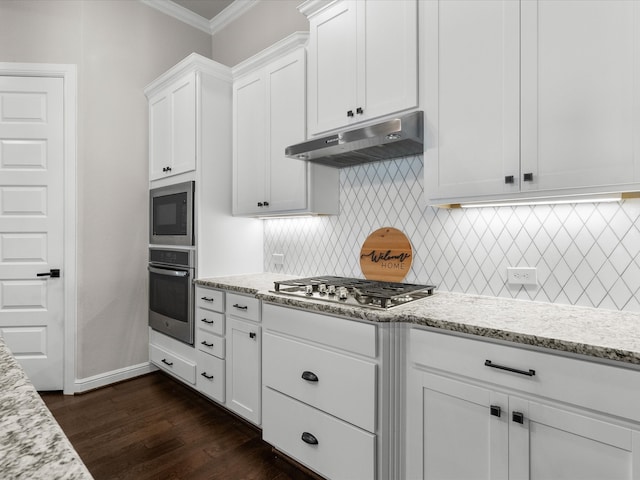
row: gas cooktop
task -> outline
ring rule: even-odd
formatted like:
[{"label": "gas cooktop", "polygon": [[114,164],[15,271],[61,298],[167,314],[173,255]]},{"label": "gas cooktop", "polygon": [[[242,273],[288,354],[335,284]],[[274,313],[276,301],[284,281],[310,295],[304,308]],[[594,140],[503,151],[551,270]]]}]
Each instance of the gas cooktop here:
[{"label": "gas cooktop", "polygon": [[329,276],[320,276],[274,282],[275,292],[288,295],[348,305],[380,309],[387,309],[430,296],[436,287],[432,285],[422,285],[368,280],[353,278]]}]

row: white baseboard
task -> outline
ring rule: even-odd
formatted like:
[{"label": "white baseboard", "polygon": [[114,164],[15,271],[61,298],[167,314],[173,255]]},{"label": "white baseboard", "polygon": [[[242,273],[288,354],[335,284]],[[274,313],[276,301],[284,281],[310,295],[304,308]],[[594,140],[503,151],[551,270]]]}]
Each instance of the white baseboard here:
[{"label": "white baseboard", "polygon": [[149,362],[143,363],[107,372],[82,379],[76,379],[74,383],[74,392],[65,392],[65,394],[81,393],[125,380],[131,379],[157,370],[155,366]]}]

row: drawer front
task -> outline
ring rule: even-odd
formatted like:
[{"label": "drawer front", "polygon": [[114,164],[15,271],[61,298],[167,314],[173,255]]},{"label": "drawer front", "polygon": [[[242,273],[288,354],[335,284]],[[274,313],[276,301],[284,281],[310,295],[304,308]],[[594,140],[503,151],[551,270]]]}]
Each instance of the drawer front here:
[{"label": "drawer front", "polygon": [[260,321],[260,301],[254,297],[245,296],[231,293],[226,293],[226,313],[238,317],[258,322]]},{"label": "drawer front", "polygon": [[195,375],[196,371],[196,366],[195,364],[172,353],[158,346],[151,344],[150,347],[150,361],[163,370],[168,372],[192,384],[196,383]]},{"label": "drawer front", "polygon": [[197,336],[197,347],[199,350],[218,357],[224,360],[225,354],[225,339],[214,334],[199,329]]},{"label": "drawer front", "polygon": [[197,328],[203,331],[223,336],[225,332],[225,317],[223,313],[216,312],[202,308],[197,308],[196,311],[195,324]]},{"label": "drawer front", "polygon": [[272,330],[311,341],[365,356],[375,358],[377,354],[377,345],[376,326],[370,323],[364,323],[326,315],[268,304],[263,304],[263,322],[265,329]]},{"label": "drawer front", "polygon": [[196,381],[196,388],[203,393],[221,403],[225,402],[225,361],[221,359],[198,350],[197,356],[198,366],[198,373]]},{"label": "drawer front", "polygon": [[[375,478],[375,435],[369,433],[265,387],[263,391],[263,439],[269,443],[326,478],[357,480],[371,480]],[[304,433],[307,443],[301,439]],[[317,444],[312,444],[315,437]]]},{"label": "drawer front", "polygon": [[[516,390],[620,416],[640,422],[640,388],[640,371],[633,370],[522,348],[416,329],[411,329],[410,337],[411,361],[416,364]],[[492,366],[486,365],[487,360]]]},{"label": "drawer front", "polygon": [[284,338],[269,332],[263,332],[263,384],[369,431],[374,433],[376,424],[376,364],[324,349],[295,340]]},{"label": "drawer front", "polygon": [[224,302],[224,292],[220,291],[196,286],[196,308],[203,308],[220,312],[224,312],[225,305]]}]

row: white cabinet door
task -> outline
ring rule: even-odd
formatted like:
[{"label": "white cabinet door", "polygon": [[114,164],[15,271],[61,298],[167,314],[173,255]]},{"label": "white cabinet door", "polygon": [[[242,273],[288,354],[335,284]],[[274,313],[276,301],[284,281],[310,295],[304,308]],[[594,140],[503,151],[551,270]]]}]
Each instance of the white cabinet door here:
[{"label": "white cabinet door", "polygon": [[[639,463],[640,432],[587,416],[514,397],[510,398],[509,454],[509,478],[513,480],[527,479],[534,480],[552,479],[563,480],[635,479],[639,478],[640,467]],[[522,423],[515,422],[516,418],[522,418]]]},{"label": "white cabinet door", "polygon": [[261,420],[261,327],[255,323],[242,321],[227,315],[227,325],[226,340],[227,344],[226,361],[226,406],[233,411],[255,424],[260,426]]},{"label": "white cabinet door", "polygon": [[595,187],[638,182],[640,176],[640,2],[617,0],[540,0],[522,2],[522,175],[530,173],[531,180],[522,182],[522,191],[560,189],[570,187]]},{"label": "white cabinet door", "polygon": [[501,193],[519,192],[519,2],[510,0],[481,1],[473,0],[451,2],[442,0],[421,3],[424,26],[423,54],[425,80],[425,192],[430,200]]},{"label": "white cabinet door", "polygon": [[285,157],[285,148],[305,140],[306,110],[305,70],[306,66],[304,49],[299,49],[268,66],[265,73],[267,96],[267,140],[268,144],[267,185],[268,211],[303,210],[307,208],[307,162]]},{"label": "white cabinet door", "polygon": [[355,116],[357,84],[357,39],[356,2],[351,0],[337,3],[310,19],[310,26],[308,84],[309,91],[308,104],[309,134],[316,134],[349,124]]},{"label": "white cabinet door", "polygon": [[176,81],[159,94],[149,99],[150,137],[150,181],[194,170],[196,166],[196,73],[190,73]]},{"label": "white cabinet door", "polygon": [[417,0],[343,0],[310,17],[308,120],[309,135],[315,135],[359,122],[417,107]]},{"label": "white cabinet door", "polygon": [[417,107],[417,86],[418,82],[417,63],[417,2],[413,0],[375,0],[358,3],[360,13],[357,30],[363,32],[363,37],[359,44],[358,61],[358,81],[360,86],[357,95],[355,120],[365,120]]},{"label": "white cabinet door", "polygon": [[[423,478],[433,480],[447,478],[461,480],[496,480],[508,478],[507,450],[508,442],[508,396],[493,391],[424,372],[421,375],[421,382],[414,389],[414,393],[420,396],[422,410],[418,417],[422,419],[421,426],[423,438],[422,460]],[[417,420],[413,414],[413,421]]]},{"label": "white cabinet door", "polygon": [[266,163],[266,144],[265,84],[262,72],[248,76],[234,83],[233,92],[234,130],[233,134],[234,180],[234,214],[244,214],[259,213],[266,198],[265,189]]}]

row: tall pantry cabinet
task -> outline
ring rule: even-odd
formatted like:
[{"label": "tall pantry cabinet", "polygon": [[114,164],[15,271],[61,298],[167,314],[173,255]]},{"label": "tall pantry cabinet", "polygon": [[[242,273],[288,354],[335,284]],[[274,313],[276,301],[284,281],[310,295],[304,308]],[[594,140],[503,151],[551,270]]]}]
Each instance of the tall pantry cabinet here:
[{"label": "tall pantry cabinet", "polygon": [[421,3],[422,47],[425,124],[425,191],[429,203],[458,203],[462,201],[632,191],[640,187],[640,3],[621,0],[434,1]]}]

